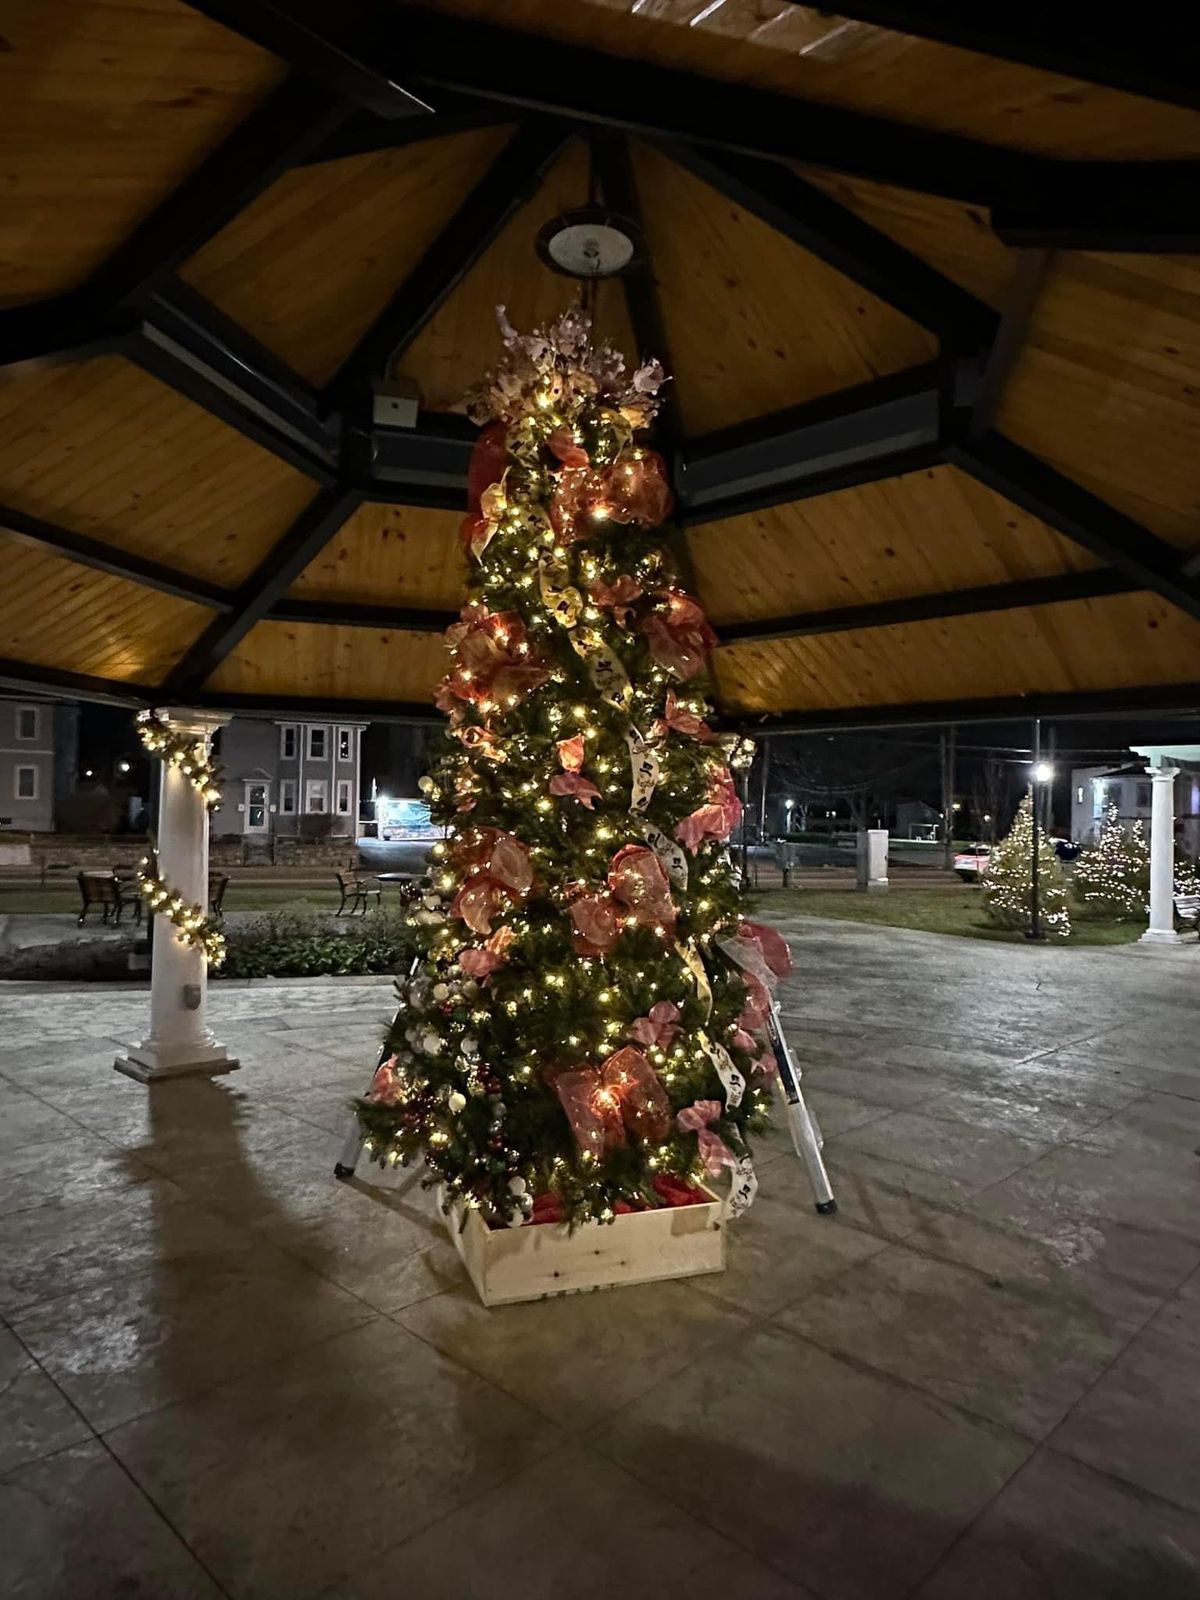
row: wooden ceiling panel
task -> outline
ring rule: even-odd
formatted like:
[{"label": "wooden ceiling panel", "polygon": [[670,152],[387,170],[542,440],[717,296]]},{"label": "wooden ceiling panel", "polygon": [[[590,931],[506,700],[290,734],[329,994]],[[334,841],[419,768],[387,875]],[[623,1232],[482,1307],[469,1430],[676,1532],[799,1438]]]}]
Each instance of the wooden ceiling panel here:
[{"label": "wooden ceiling panel", "polygon": [[431,703],[435,684],[445,672],[448,660],[442,635],[375,631],[363,628],[275,622],[260,622],[210,679],[206,689],[233,694],[270,694],[419,703]]},{"label": "wooden ceiling panel", "polygon": [[324,384],[396,291],[506,141],[510,129],[486,128],[383,152],[297,168],[281,178],[186,264],[181,276],[310,381]]},{"label": "wooden ceiling panel", "polygon": [[28,370],[0,379],[0,503],[214,582],[233,585],[243,580],[316,492],[311,480],[129,363],[113,355],[74,365]]},{"label": "wooden ceiling panel", "polygon": [[881,232],[990,305],[1001,307],[1019,255],[1001,243],[993,232],[987,211],[977,206],[797,164],[799,175]]},{"label": "wooden ceiling panel", "polygon": [[1118,688],[1153,683],[1187,682],[1200,678],[1200,624],[1152,595],[1136,594],[832,635],[723,648],[716,653],[716,678],[724,705],[748,711],[800,711]]},{"label": "wooden ceiling panel", "polygon": [[938,346],[934,336],[719,194],[655,149],[638,148],[636,167],[651,261],[658,284],[668,349],[686,433],[694,435],[806,401],[932,359]]},{"label": "wooden ceiling panel", "polygon": [[714,622],[720,624],[1052,575],[1097,566],[1094,557],[955,468],[942,466],[695,528],[687,536],[698,585]]},{"label": "wooden ceiling panel", "polygon": [[3,9],[0,72],[0,303],[17,303],[74,288],[240,122],[283,76],[283,68],[269,55],[177,0],[9,0]]},{"label": "wooden ceiling panel", "polygon": [[345,603],[457,609],[464,603],[468,576],[466,560],[457,534],[461,513],[375,504],[362,505],[289,590],[290,598],[341,601]]},{"label": "wooden ceiling panel", "polygon": [[0,554],[4,576],[4,603],[0,610],[0,655],[23,662],[132,683],[157,684],[213,615],[205,608],[78,565],[47,551],[31,548],[0,532]]},{"label": "wooden ceiling panel", "polygon": [[[426,406],[436,410],[453,409],[501,353],[495,309],[503,304],[512,323],[524,332],[551,319],[577,300],[578,285],[546,268],[535,253],[535,240],[540,227],[560,212],[586,204],[589,190],[588,154],[584,143],[573,139],[547,175],[538,191],[516,214],[418,336],[398,366],[420,384]],[[612,343],[630,359],[638,356],[620,280],[612,279],[596,283],[595,329],[598,335]]]},{"label": "wooden ceiling panel", "polygon": [[1200,544],[1200,261],[1197,257],[1071,253],[1057,256],[1036,305],[1030,337],[1006,387],[997,417],[997,428],[1159,535],[1185,549]]},{"label": "wooden ceiling panel", "polygon": [[772,0],[725,0],[715,8],[699,0],[537,0],[432,0],[433,8],[669,67],[772,89],[921,126],[1030,150],[1084,158],[1200,155],[1200,115],[1194,111],[851,20],[818,9]]}]

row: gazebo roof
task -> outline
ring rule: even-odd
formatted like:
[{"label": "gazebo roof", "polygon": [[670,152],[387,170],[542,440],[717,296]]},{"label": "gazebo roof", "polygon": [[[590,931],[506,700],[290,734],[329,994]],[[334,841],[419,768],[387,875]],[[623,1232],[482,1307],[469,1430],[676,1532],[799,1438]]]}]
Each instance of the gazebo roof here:
[{"label": "gazebo roof", "polygon": [[[609,206],[641,220],[648,248],[640,269],[597,286],[597,325],[631,355],[657,353],[675,376],[660,441],[675,469],[686,559],[721,638],[714,669],[724,712],[780,729],[1200,705],[1200,285],[1194,203],[1200,169],[1200,94],[1152,28],[1128,36],[1122,16],[1063,22],[1047,8],[851,3],[837,16],[776,0],[451,0],[420,8],[386,0],[11,0],[0,68],[5,203],[0,238],[0,539],[5,575],[0,680],[25,691],[285,712],[315,706],[362,717],[427,716],[443,657],[439,631],[460,603],[466,575],[456,536],[472,428],[451,408],[498,351],[494,306],[526,327],[560,310],[573,292],[532,250],[542,223],[587,199],[590,172]],[[372,382],[386,374],[411,380],[423,401],[415,429],[382,428],[372,420]]]}]

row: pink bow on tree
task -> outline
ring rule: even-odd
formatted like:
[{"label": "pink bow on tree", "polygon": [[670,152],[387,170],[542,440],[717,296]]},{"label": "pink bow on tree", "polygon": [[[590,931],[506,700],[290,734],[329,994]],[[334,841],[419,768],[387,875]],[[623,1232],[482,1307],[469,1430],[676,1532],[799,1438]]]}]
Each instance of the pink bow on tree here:
[{"label": "pink bow on tree", "polygon": [[515,612],[490,613],[485,605],[474,601],[462,609],[460,621],[446,630],[446,639],[456,663],[439,684],[435,700],[439,710],[453,711],[456,701],[480,704],[515,702],[545,682],[549,675],[549,667],[531,652],[522,618]]},{"label": "pink bow on tree", "polygon": [[674,933],[677,911],[671,898],[669,880],[658,856],[647,847],[629,844],[618,851],[611,860],[606,890],[578,896],[571,904],[570,911],[575,931],[575,947],[579,954],[601,955],[610,950],[620,935],[624,919],[631,916],[638,925],[662,929],[664,933]]},{"label": "pink bow on tree", "polygon": [[695,712],[685,709],[679,704],[674,690],[670,689],[667,694],[664,716],[655,723],[654,728],[657,737],[663,737],[669,729],[703,743],[712,743],[716,741],[716,736],[704,720]]},{"label": "pink bow on tree", "polygon": [[652,1006],[648,1016],[636,1018],[629,1028],[629,1036],[647,1048],[654,1047],[665,1050],[673,1043],[680,1031],[678,1023],[681,1014],[678,1006],[668,1001],[659,1001]]},{"label": "pink bow on tree", "polygon": [[403,1097],[405,1087],[403,1078],[396,1070],[396,1057],[392,1055],[376,1069],[366,1098],[380,1104],[392,1104]]},{"label": "pink bow on tree", "polygon": [[459,965],[467,975],[478,980],[484,980],[505,963],[508,950],[517,937],[512,929],[506,924],[498,928],[482,946],[466,948],[459,955]]},{"label": "pink bow on tree", "polygon": [[708,1175],[716,1177],[724,1167],[734,1167],[737,1160],[722,1139],[711,1129],[710,1124],[719,1119],[723,1112],[723,1106],[717,1100],[700,1100],[679,1111],[676,1116],[676,1123],[684,1132],[696,1132],[698,1149]]},{"label": "pink bow on tree", "polygon": [[655,661],[686,682],[704,670],[709,653],[718,640],[698,602],[682,591],[673,588],[661,592],[666,609],[653,611],[643,619],[640,625]]},{"label": "pink bow on tree", "polygon": [[719,842],[726,840],[740,820],[743,808],[728,768],[723,768],[710,779],[706,803],[683,819],[676,828],[675,836],[686,848],[694,853],[703,840],[710,838]]},{"label": "pink bow on tree", "polygon": [[600,1069],[582,1068],[559,1074],[555,1079],[555,1088],[580,1149],[600,1154],[625,1144],[626,1130],[638,1140],[661,1143],[670,1131],[670,1107],[667,1095],[646,1057],[639,1050],[626,1046],[609,1057]]},{"label": "pink bow on tree", "polygon": [[556,796],[572,796],[588,809],[592,809],[595,799],[600,798],[600,791],[592,781],[583,776],[580,770],[584,759],[584,740],[580,734],[557,743],[559,757],[565,771],[550,778],[548,787],[550,793]]},{"label": "pink bow on tree", "polygon": [[593,580],[588,587],[588,593],[595,605],[612,611],[615,621],[621,626],[627,626],[632,604],[644,594],[643,588],[630,575],[621,573],[610,584],[599,578]]},{"label": "pink bow on tree", "polygon": [[491,919],[501,909],[527,893],[533,882],[532,868],[527,848],[511,834],[491,828],[479,829],[472,842],[465,841],[456,858],[458,866],[468,874],[450,908],[450,915],[462,918],[473,931],[480,934],[491,934]]}]

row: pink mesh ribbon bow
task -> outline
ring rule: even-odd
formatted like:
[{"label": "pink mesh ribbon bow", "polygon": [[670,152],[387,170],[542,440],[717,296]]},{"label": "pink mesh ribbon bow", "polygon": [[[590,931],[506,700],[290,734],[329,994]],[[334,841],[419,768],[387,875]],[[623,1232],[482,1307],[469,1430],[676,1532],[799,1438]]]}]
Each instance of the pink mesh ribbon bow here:
[{"label": "pink mesh ribbon bow", "polygon": [[698,1149],[708,1175],[714,1177],[720,1174],[723,1168],[736,1166],[736,1159],[726,1144],[709,1126],[721,1116],[723,1109],[719,1101],[713,1100],[700,1100],[679,1111],[676,1116],[676,1123],[684,1132],[696,1132]]},{"label": "pink mesh ribbon bow", "polygon": [[573,797],[589,810],[593,808],[594,800],[600,797],[600,791],[593,782],[582,775],[581,769],[584,758],[584,740],[579,734],[569,739],[558,741],[557,748],[560,760],[565,770],[550,779],[548,787],[552,795],[563,797]]},{"label": "pink mesh ribbon bow", "polygon": [[729,768],[723,768],[711,777],[706,802],[682,820],[676,827],[675,836],[693,854],[706,838],[720,842],[727,839],[742,816],[742,807]]},{"label": "pink mesh ribbon bow", "polygon": [[680,1031],[678,1023],[681,1014],[678,1006],[668,1001],[659,1001],[652,1006],[647,1016],[637,1018],[629,1027],[629,1036],[636,1042],[648,1048],[655,1047],[665,1050],[673,1043]]},{"label": "pink mesh ribbon bow", "polygon": [[450,907],[450,915],[461,918],[475,933],[491,935],[491,918],[503,908],[524,896],[533,884],[533,873],[528,851],[513,835],[491,828],[479,829],[475,841],[458,856],[458,864],[468,875]]},{"label": "pink mesh ribbon bow", "polygon": [[642,620],[641,626],[654,660],[685,682],[704,670],[708,655],[718,640],[698,602],[681,590],[667,589],[662,596],[666,603],[665,610],[655,610]]},{"label": "pink mesh ribbon bow", "polygon": [[670,1131],[670,1107],[667,1095],[646,1057],[639,1050],[626,1046],[609,1057],[600,1069],[582,1068],[557,1075],[554,1085],[580,1149],[600,1155],[626,1144],[626,1131],[638,1140],[661,1143]]}]

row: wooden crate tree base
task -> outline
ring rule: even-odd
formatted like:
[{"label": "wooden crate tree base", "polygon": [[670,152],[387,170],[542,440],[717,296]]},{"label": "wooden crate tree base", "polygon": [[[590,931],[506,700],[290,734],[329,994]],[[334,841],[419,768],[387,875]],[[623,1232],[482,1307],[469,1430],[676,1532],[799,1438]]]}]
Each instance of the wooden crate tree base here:
[{"label": "wooden crate tree base", "polygon": [[618,1215],[611,1224],[588,1222],[569,1232],[565,1224],[531,1224],[506,1230],[490,1230],[475,1209],[467,1212],[463,1226],[460,1207],[446,1214],[450,1234],[484,1305],[492,1306],[596,1289],[719,1272],[725,1268],[725,1232],[722,1201],[715,1196],[707,1203]]}]

